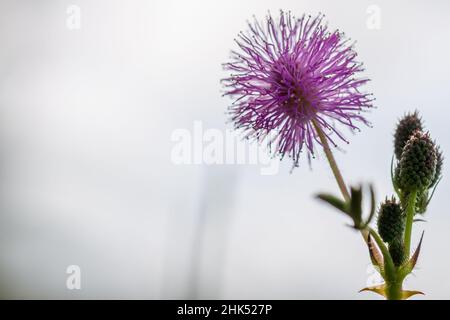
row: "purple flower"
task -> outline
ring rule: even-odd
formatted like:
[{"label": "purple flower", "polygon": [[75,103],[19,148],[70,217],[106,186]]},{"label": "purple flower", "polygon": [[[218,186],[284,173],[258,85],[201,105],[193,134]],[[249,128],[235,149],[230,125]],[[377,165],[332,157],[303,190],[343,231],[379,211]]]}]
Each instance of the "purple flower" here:
[{"label": "purple flower", "polygon": [[355,122],[369,123],[360,113],[372,106],[372,95],[361,92],[359,88],[370,80],[363,78],[355,78],[356,73],[363,71],[362,64],[355,61],[356,53],[343,34],[338,31],[330,32],[323,22],[324,15],[320,14],[315,18],[303,15],[299,20],[289,13],[281,12],[277,22],[269,14],[261,24],[256,20],[248,25],[249,29],[246,33],[241,32],[235,41],[239,47],[240,51],[232,51],[231,62],[224,64],[224,68],[232,72],[230,77],[223,79],[226,94],[236,99],[229,109],[233,123],[237,129],[243,129],[246,137],[260,140],[266,138],[276,153],[282,157],[287,154],[292,158],[296,167],[301,153],[305,145],[309,160],[314,155],[315,143],[321,144],[316,126],[322,130],[329,142],[336,146],[334,136],[348,143],[335,124],[340,123],[354,130],[358,129]]}]

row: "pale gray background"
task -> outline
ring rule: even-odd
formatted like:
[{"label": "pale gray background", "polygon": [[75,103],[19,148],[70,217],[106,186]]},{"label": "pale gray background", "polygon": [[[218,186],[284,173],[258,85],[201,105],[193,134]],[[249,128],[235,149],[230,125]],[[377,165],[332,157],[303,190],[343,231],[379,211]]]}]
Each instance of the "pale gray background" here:
[{"label": "pale gray background", "polygon": [[[233,39],[253,14],[262,17],[269,9],[276,14],[279,8],[292,10],[295,14],[324,12],[332,28],[338,27],[357,42],[356,48],[372,82],[367,88],[375,93],[378,107],[369,117],[375,125],[350,138],[352,142],[336,157],[348,182],[373,181],[380,197],[392,193],[389,171],[394,123],[405,111],[419,107],[429,129],[445,151],[450,150],[448,130],[450,100],[449,75],[450,2],[446,1],[180,1],[2,1],[0,10],[0,297],[8,298],[140,298],[363,299],[378,298],[370,293],[357,294],[367,281],[368,253],[359,235],[344,226],[348,220],[312,198],[317,191],[338,191],[324,158],[314,161],[312,171],[306,163],[289,175],[290,160],[284,161],[277,176],[261,176],[256,166],[175,166],[171,161],[171,133],[178,128],[192,129],[193,120],[202,120],[205,128],[227,129],[224,112],[230,101],[221,97],[219,79],[225,75],[221,68],[234,45]],[[446,205],[450,180],[444,178],[429,209],[428,223],[417,225],[415,232],[415,244],[420,230],[427,229],[417,272],[406,282],[407,288],[423,290],[427,295],[419,299],[450,298],[450,214]],[[66,266],[78,264],[82,271],[82,290],[66,290]],[[81,7],[81,30],[71,30],[66,27],[66,9],[71,3]],[[381,30],[369,30],[366,26],[368,5],[378,5],[381,10]]]}]

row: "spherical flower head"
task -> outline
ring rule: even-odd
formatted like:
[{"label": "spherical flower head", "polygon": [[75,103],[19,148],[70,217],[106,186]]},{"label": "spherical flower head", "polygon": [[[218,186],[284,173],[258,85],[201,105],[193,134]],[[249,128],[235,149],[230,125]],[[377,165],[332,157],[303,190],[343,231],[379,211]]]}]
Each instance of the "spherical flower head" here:
[{"label": "spherical flower head", "polygon": [[404,227],[404,218],[400,204],[396,202],[395,198],[390,199],[392,200],[386,199],[381,205],[378,214],[378,231],[384,242],[391,243],[396,239],[401,237],[403,233]]},{"label": "spherical flower head", "polygon": [[400,159],[399,168],[400,168],[398,182],[401,189],[407,192],[416,191],[421,192],[429,188],[435,176],[437,160],[437,152],[435,144],[431,139],[428,133],[424,133],[420,131],[416,131],[409,139],[404,148]]},{"label": "spherical flower head", "polygon": [[389,252],[392,258],[393,262],[396,267],[400,266],[406,261],[406,257],[404,244],[403,240],[400,238],[395,240],[389,244]]},{"label": "spherical flower head", "polygon": [[236,128],[243,129],[247,137],[261,139],[268,138],[274,152],[282,157],[287,155],[293,158],[294,165],[298,165],[299,156],[305,146],[309,158],[314,155],[315,143],[321,144],[318,134],[318,128],[324,132],[327,140],[335,146],[334,135],[346,142],[345,136],[334,125],[338,123],[353,130],[358,130],[356,123],[360,122],[368,124],[362,113],[372,106],[373,95],[361,92],[360,88],[370,80],[356,77],[363,69],[361,64],[355,61],[356,53],[343,34],[338,31],[330,32],[323,22],[324,15],[296,18],[289,13],[281,12],[276,22],[269,14],[263,22],[254,21],[248,25],[248,33],[241,32],[236,40],[240,51],[232,51],[232,61],[223,66],[233,74],[223,80],[226,94],[236,99],[229,110]]},{"label": "spherical flower head", "polygon": [[403,149],[410,137],[414,132],[418,130],[422,131],[423,129],[422,121],[416,110],[414,113],[408,113],[401,119],[397,125],[396,130],[394,136],[394,149],[397,159],[400,159]]}]

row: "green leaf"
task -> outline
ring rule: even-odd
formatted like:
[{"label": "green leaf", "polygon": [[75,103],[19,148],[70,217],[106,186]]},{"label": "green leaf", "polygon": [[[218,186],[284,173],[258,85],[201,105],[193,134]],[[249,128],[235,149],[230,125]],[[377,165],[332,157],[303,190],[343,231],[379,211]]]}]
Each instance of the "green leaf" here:
[{"label": "green leaf", "polygon": [[357,188],[351,187],[351,191],[350,210],[351,214],[355,222],[355,227],[360,227],[362,215],[362,189],[361,187]]},{"label": "green leaf", "polygon": [[372,184],[369,185],[371,196],[371,207],[369,216],[366,221],[363,227],[364,228],[368,226],[372,220],[375,214],[376,210],[375,192]]},{"label": "green leaf", "polygon": [[346,214],[351,216],[348,210],[348,206],[346,202],[330,194],[318,194],[317,197],[318,198],[323,201],[338,209]]}]

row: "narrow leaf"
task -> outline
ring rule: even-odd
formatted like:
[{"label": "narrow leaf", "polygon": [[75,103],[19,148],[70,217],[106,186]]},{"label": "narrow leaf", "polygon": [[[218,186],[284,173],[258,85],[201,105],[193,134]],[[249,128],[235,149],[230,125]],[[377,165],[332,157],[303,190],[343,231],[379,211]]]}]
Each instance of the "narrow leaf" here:
[{"label": "narrow leaf", "polygon": [[439,178],[435,185],[434,186],[431,194],[427,201],[426,206],[428,206],[432,199],[436,190],[436,189],[440,182],[442,178],[443,177]]},{"label": "narrow leaf", "polygon": [[369,216],[365,224],[365,226],[369,225],[373,218],[376,211],[375,193],[374,190],[373,185],[370,185],[371,201],[371,208]]},{"label": "narrow leaf", "polygon": [[411,262],[411,271],[413,270],[417,262],[420,252],[423,238],[424,234],[424,232],[422,232],[422,233],[418,246],[415,251],[409,262],[410,264]]},{"label": "narrow leaf", "polygon": [[391,164],[391,178],[392,184],[396,193],[400,196],[400,194],[398,186],[395,180],[394,167],[394,155],[392,155]]},{"label": "narrow leaf", "polygon": [[375,293],[379,294],[384,297],[386,298],[386,285],[384,284],[381,285],[369,287],[364,288],[359,291],[359,293],[366,291],[374,292]]},{"label": "narrow leaf", "polygon": [[417,262],[420,252],[424,234],[424,232],[422,232],[421,238],[417,247],[414,253],[409,260],[404,266],[401,271],[401,273],[404,277],[405,276],[412,272]]},{"label": "narrow leaf", "polygon": [[391,162],[390,170],[391,174],[391,179],[392,183],[394,186],[395,187],[396,185],[394,177],[394,155],[392,155]]},{"label": "narrow leaf", "polygon": [[405,300],[411,297],[412,296],[419,294],[422,295],[426,295],[423,292],[419,291],[413,291],[407,290],[403,290],[402,293],[402,300]]},{"label": "narrow leaf", "polygon": [[372,236],[369,234],[367,243],[369,250],[370,257],[373,264],[379,268],[380,272],[384,279],[384,261],[383,257],[376,244],[373,240]]},{"label": "narrow leaf", "polygon": [[328,194],[318,194],[317,197],[318,198],[323,201],[326,202],[334,207],[347,214],[348,216],[349,214],[347,208],[346,202],[332,195]]}]

